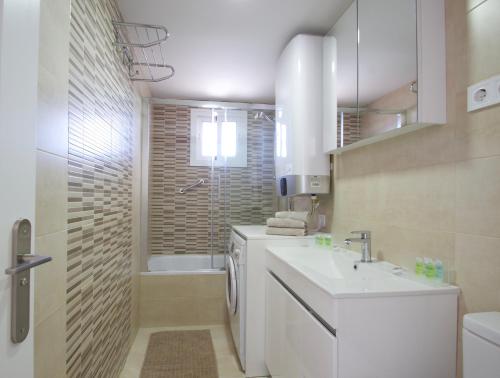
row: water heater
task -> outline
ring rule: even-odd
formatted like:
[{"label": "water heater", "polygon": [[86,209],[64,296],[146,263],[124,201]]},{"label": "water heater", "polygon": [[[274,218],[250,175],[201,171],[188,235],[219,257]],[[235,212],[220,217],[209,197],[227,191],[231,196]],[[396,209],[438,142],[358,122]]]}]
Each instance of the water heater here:
[{"label": "water heater", "polygon": [[323,153],[322,127],[323,107],[323,37],[319,36],[299,34],[290,41],[279,58],[275,87],[276,103],[275,158],[275,168],[278,194],[282,196],[293,196],[303,194],[324,194],[330,192],[330,158],[328,154]]}]

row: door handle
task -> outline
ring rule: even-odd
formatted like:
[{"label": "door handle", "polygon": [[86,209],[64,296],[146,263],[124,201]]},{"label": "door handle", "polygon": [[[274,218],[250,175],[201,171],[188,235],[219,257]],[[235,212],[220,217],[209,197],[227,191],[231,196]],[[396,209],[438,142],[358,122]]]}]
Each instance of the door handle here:
[{"label": "door handle", "polygon": [[5,270],[5,273],[9,275],[14,275],[30,269],[48,262],[52,260],[52,257],[48,256],[32,255],[19,255],[18,257],[17,266],[9,268]]},{"label": "door handle", "polygon": [[30,321],[30,269],[53,260],[50,256],[41,256],[31,254],[31,222],[27,219],[21,219],[15,222],[13,229],[13,241],[12,256],[13,266],[5,270],[6,274],[11,275],[12,279],[11,329],[11,339],[13,343],[21,343],[27,336],[29,331]]}]

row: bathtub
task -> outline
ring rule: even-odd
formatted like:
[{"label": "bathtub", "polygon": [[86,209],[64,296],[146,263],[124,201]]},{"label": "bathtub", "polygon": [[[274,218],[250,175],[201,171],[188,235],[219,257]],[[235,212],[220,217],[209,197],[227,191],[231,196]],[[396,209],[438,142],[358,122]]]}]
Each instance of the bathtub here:
[{"label": "bathtub", "polygon": [[204,325],[225,325],[227,316],[225,290],[225,284],[224,255],[214,255],[214,265],[217,269],[211,269],[211,255],[188,254],[186,255],[151,255],[148,260],[148,271],[140,273],[139,282],[139,323],[141,327],[159,327]]},{"label": "bathtub", "polygon": [[159,274],[170,275],[203,274],[219,274],[223,273],[225,262],[223,254],[218,254],[213,256],[214,262],[214,269],[211,269],[211,255],[191,254],[185,254],[181,255],[153,255],[148,258],[148,271],[142,274],[149,275]]}]

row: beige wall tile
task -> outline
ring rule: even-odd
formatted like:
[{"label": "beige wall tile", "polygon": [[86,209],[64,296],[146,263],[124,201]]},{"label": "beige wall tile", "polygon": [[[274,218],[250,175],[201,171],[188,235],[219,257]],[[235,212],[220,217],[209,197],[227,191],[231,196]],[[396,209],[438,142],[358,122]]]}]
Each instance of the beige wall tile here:
[{"label": "beige wall tile", "polygon": [[492,311],[500,311],[500,238],[492,238],[474,235],[456,233],[456,242],[455,260],[457,284],[460,286],[462,293],[462,311],[465,313],[471,312]]},{"label": "beige wall tile", "polygon": [[[385,223],[420,230],[428,230],[449,232],[454,230],[454,207],[455,187],[454,183],[455,173],[453,166],[447,165],[435,165],[420,168],[390,173],[383,176],[381,192],[378,196],[383,204],[379,219],[384,219]],[[372,184],[366,183],[369,188]]]},{"label": "beige wall tile", "polygon": [[[456,140],[455,147],[457,160],[463,160],[491,156],[496,155],[500,155],[500,106],[497,106],[466,114],[457,124],[456,131]],[[500,62],[498,70],[500,74]]]},{"label": "beige wall tile", "polygon": [[216,324],[224,324],[226,319],[226,302],[224,297],[220,298],[213,298],[201,298],[196,301],[196,311],[198,315],[198,324],[205,324],[209,325]]},{"label": "beige wall tile", "polygon": [[54,76],[68,78],[69,61],[70,15],[70,6],[71,2],[66,0],[42,0],[40,3],[40,46],[39,65],[50,71]]},{"label": "beige wall tile", "polygon": [[35,249],[37,254],[48,256],[52,256],[52,261],[37,268],[35,274],[35,296],[34,323],[38,324],[46,319],[57,310],[66,305],[66,279],[67,261],[66,257],[67,251],[67,234],[65,230],[60,232],[37,237],[35,241]]},{"label": "beige wall tile", "polygon": [[167,300],[171,298],[177,298],[182,297],[186,298],[191,297],[196,297],[199,284],[199,276],[195,275],[159,275],[155,276],[141,276],[140,294],[141,300]]},{"label": "beige wall tile", "polygon": [[39,72],[38,95],[37,148],[66,158],[68,151],[68,80],[67,75],[57,75],[40,66]]},{"label": "beige wall tile", "polygon": [[199,315],[197,312],[197,299],[193,298],[171,298],[160,301],[140,299],[140,327],[166,326],[196,325],[199,324]]},{"label": "beige wall tile", "polygon": [[416,257],[430,257],[440,259],[444,264],[446,269],[453,268],[454,262],[454,233],[448,232],[431,231],[427,230],[426,231],[404,228],[394,225],[388,225],[375,227],[373,251],[378,258],[396,263],[406,267],[410,269],[414,269]]},{"label": "beige wall tile", "polygon": [[454,143],[451,143],[455,136],[455,127],[449,123],[445,125],[441,125],[425,128],[408,136],[411,140],[412,145],[415,150],[414,157],[414,163],[416,167],[424,167],[432,165],[441,165],[453,163],[455,156]]},{"label": "beige wall tile", "polygon": [[40,5],[40,41],[38,94],[39,100],[37,135],[38,148],[62,156],[67,156],[68,146],[68,90],[69,68],[69,36],[70,14],[70,2],[66,0],[41,0]]},{"label": "beige wall tile", "polygon": [[140,276],[141,281],[140,288],[140,327],[216,324],[224,324],[226,314],[225,297],[225,275],[179,275],[167,276]]},{"label": "beige wall tile", "polygon": [[495,157],[471,160],[463,162],[457,164],[457,180],[456,185],[457,189],[456,206],[456,230],[460,233],[466,233],[496,237],[500,237],[500,213],[499,209],[500,199],[500,156]]},{"label": "beige wall tile", "polygon": [[66,354],[65,333],[66,313],[64,307],[62,307],[34,328],[34,340],[35,378],[62,378],[66,377],[65,370],[65,352]]},{"label": "beige wall tile", "polygon": [[142,299],[149,300],[167,300],[171,298],[177,298],[181,297],[188,298],[217,298],[224,297],[225,293],[225,276],[220,274],[212,275],[144,275],[140,277],[140,295]]},{"label": "beige wall tile", "polygon": [[37,151],[37,167],[36,210],[36,235],[39,236],[67,229],[67,181],[67,160],[57,156],[40,151]]},{"label": "beige wall tile", "polygon": [[225,282],[226,276],[223,274],[214,274],[210,275],[199,275],[198,280],[197,291],[196,296],[200,298],[225,298]]},{"label": "beige wall tile", "polygon": [[335,200],[334,216],[340,218],[358,219],[365,224],[382,223],[420,230],[440,230],[448,232],[454,231],[455,188],[455,171],[453,165],[434,165],[429,166],[369,175],[337,179],[335,186]]}]

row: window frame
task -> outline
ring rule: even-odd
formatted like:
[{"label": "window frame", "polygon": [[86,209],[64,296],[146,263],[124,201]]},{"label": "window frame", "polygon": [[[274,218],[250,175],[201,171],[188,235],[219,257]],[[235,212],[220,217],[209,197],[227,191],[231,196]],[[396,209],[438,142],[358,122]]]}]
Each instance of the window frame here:
[{"label": "window frame", "polygon": [[[248,115],[247,111],[241,110],[215,109],[197,109],[191,109],[190,132],[190,166],[200,166],[211,167],[213,162],[213,167],[221,167],[225,166],[230,167],[244,168],[247,167],[247,131]],[[203,144],[202,137],[203,122],[217,123],[217,154],[214,158],[202,155],[202,148]],[[232,157],[226,157],[222,156],[222,122],[236,122],[236,156]]]}]

